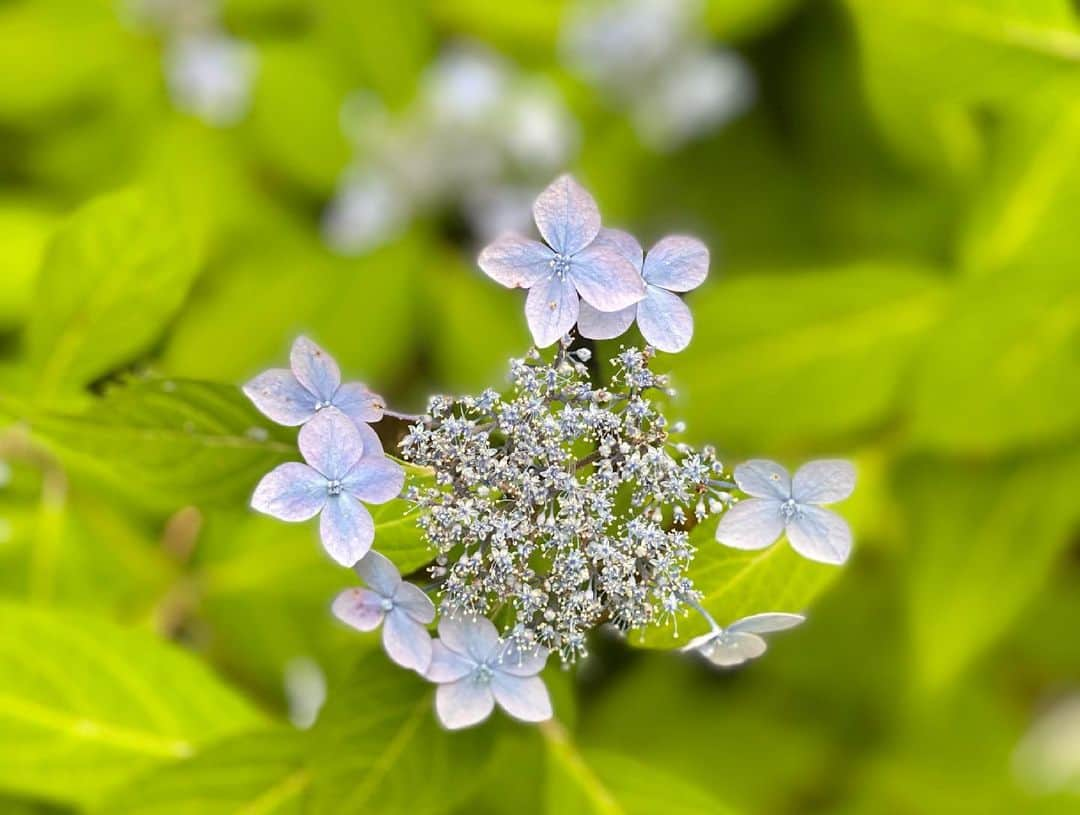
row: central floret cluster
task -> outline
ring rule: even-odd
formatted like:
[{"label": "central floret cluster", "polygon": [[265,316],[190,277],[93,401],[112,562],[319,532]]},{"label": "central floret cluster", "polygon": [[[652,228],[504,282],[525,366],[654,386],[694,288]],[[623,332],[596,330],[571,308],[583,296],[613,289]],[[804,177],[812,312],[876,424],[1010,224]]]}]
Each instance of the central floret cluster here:
[{"label": "central floret cluster", "polygon": [[569,661],[586,653],[586,634],[603,621],[627,629],[640,628],[668,618],[696,595],[685,573],[694,553],[684,527],[690,517],[699,522],[729,499],[720,464],[711,450],[696,452],[670,442],[668,421],[649,395],[662,394],[666,381],[649,369],[650,352],[630,348],[616,355],[610,384],[602,389],[591,384],[584,351],[569,353],[561,344],[552,361],[543,361],[539,352],[511,363],[511,391],[504,397],[490,390],[477,397],[431,399],[426,420],[413,426],[400,447],[408,460],[435,472],[431,483],[411,487],[406,495],[422,509],[418,522],[439,555],[431,571],[439,583],[442,614],[483,615],[498,621],[522,650],[543,646]]}]

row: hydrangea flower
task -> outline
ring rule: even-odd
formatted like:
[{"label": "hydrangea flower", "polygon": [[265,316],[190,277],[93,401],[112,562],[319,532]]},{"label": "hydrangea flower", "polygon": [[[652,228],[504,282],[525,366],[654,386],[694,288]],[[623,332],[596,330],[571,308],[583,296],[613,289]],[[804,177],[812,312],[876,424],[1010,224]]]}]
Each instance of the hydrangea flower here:
[{"label": "hydrangea flower", "polygon": [[540,647],[530,652],[522,651],[503,641],[491,621],[481,616],[469,619],[443,617],[438,626],[439,638],[432,643],[432,659],[425,677],[439,684],[436,694],[436,712],[446,728],[459,729],[479,723],[490,715],[496,703],[511,716],[525,722],[538,722],[552,718],[552,708],[549,694],[539,674],[546,663],[548,652]]},{"label": "hydrangea flower", "polygon": [[631,261],[606,241],[595,241],[601,226],[599,210],[593,197],[569,175],[562,175],[541,193],[533,207],[534,220],[546,244],[512,234],[506,235],[484,249],[479,256],[480,269],[502,285],[529,289],[525,317],[538,347],[549,346],[570,331],[579,318],[579,296],[600,312],[618,311],[640,301],[645,295],[645,286],[640,273]]},{"label": "hydrangea flower", "polygon": [[252,90],[257,68],[257,56],[253,45],[219,33],[203,32],[181,37],[171,45],[165,56],[168,86],[175,105],[182,111],[193,114],[211,126],[222,127],[235,124],[243,118],[250,106]]},{"label": "hydrangea flower", "polygon": [[358,383],[342,384],[340,370],[335,360],[323,349],[307,337],[301,336],[293,344],[290,355],[291,369],[272,369],[257,376],[243,387],[243,391],[261,412],[278,424],[292,426],[304,424],[325,408],[333,407],[350,417],[358,425],[378,421],[383,417],[385,404],[382,398],[370,392],[365,385]]},{"label": "hydrangea flower", "polygon": [[739,489],[753,497],[738,502],[727,511],[717,528],[716,537],[724,545],[745,550],[768,548],[785,531],[794,550],[808,559],[830,564],[843,564],[849,555],[852,543],[851,530],[844,518],[819,506],[840,501],[850,496],[855,484],[855,471],[851,463],[843,460],[820,460],[807,463],[797,471],[793,480],[783,466],[768,460],[752,460],[736,467],[734,477]]},{"label": "hydrangea flower", "polygon": [[759,635],[791,628],[801,624],[805,619],[802,615],[785,613],[763,613],[745,617],[724,628],[718,627],[692,640],[681,650],[685,652],[697,652],[714,665],[722,667],[736,666],[762,655],[767,649],[767,642]]},{"label": "hydrangea flower", "polygon": [[432,640],[425,627],[433,622],[436,614],[434,604],[420,588],[402,580],[401,575],[391,561],[377,552],[369,551],[353,568],[368,587],[347,589],[338,595],[332,606],[333,612],[338,619],[361,631],[371,631],[383,624],[382,639],[384,648],[393,661],[402,666],[423,673],[427,671],[432,657]]},{"label": "hydrangea flower", "polygon": [[659,241],[644,258],[641,246],[633,236],[620,230],[602,229],[595,243],[608,244],[633,263],[640,272],[646,285],[646,296],[639,302],[619,311],[605,312],[595,309],[587,302],[581,303],[578,324],[581,335],[594,339],[609,339],[624,334],[636,317],[641,333],[647,342],[660,350],[674,353],[686,348],[693,335],[693,321],[689,308],[674,292],[687,292],[701,285],[708,273],[709,251],[699,239],[682,236],[668,236]]},{"label": "hydrangea flower", "polygon": [[291,462],[278,466],[260,481],[251,500],[252,507],[258,511],[285,521],[304,521],[320,515],[320,535],[324,549],[341,565],[352,566],[369,551],[374,537],[374,521],[362,502],[378,504],[391,500],[401,492],[405,477],[403,469],[384,455],[375,432],[365,425],[358,426],[339,411],[324,411],[319,413],[300,430],[298,442],[301,453],[307,463]]}]

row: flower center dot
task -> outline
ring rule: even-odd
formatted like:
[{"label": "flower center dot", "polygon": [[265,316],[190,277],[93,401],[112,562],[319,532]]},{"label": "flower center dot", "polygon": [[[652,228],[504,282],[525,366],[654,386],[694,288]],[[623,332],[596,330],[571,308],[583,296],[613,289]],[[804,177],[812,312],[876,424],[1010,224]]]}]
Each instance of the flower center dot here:
[{"label": "flower center dot", "polygon": [[550,261],[550,266],[556,276],[561,279],[568,273],[571,267],[571,261],[569,257],[561,254],[556,254]]},{"label": "flower center dot", "polygon": [[490,666],[483,664],[476,668],[474,675],[474,680],[480,684],[488,684],[493,677],[494,673]]},{"label": "flower center dot", "polygon": [[391,598],[383,598],[380,603],[381,607],[384,612],[390,612],[394,608],[394,604]]},{"label": "flower center dot", "polygon": [[327,490],[329,495],[334,496],[340,495],[343,489],[342,481],[335,479],[328,481]]},{"label": "flower center dot", "polygon": [[799,514],[798,506],[795,500],[790,498],[781,504],[780,511],[785,520],[789,520],[795,517]]},{"label": "flower center dot", "polygon": [[320,411],[331,406],[331,402],[328,400],[321,400],[316,403],[315,408],[316,412]]}]

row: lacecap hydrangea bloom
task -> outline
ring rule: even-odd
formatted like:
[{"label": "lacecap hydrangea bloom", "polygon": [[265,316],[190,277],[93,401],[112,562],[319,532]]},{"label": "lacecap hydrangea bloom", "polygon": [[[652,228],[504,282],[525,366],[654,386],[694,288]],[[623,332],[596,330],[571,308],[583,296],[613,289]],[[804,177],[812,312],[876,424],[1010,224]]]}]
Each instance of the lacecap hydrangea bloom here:
[{"label": "lacecap hydrangea bloom", "polygon": [[[334,616],[360,632],[380,629],[389,659],[435,683],[435,711],[446,728],[470,727],[488,718],[496,707],[520,721],[540,722],[554,715],[542,674],[552,654],[565,666],[588,655],[590,636],[600,625],[639,632],[689,614],[701,615],[709,630],[683,647],[716,666],[731,667],[764,654],[767,634],[803,623],[802,613],[764,611],[720,626],[688,574],[698,549],[688,533],[718,515],[715,545],[754,550],[774,545],[784,532],[796,553],[822,563],[841,564],[851,551],[851,531],[838,515],[821,507],[847,498],[854,486],[855,470],[846,461],[824,460],[807,463],[792,478],[781,465],[758,458],[728,470],[711,447],[696,449],[673,439],[681,430],[664,416],[663,403],[673,393],[665,375],[652,370],[659,353],[680,351],[692,341],[693,321],[680,295],[704,283],[710,267],[706,245],[685,235],[661,238],[647,254],[627,232],[603,227],[594,198],[570,176],[561,176],[540,195],[533,208],[539,236],[504,235],[480,253],[479,267],[503,286],[528,289],[524,313],[536,346],[511,363],[508,385],[469,396],[432,396],[422,416],[395,413],[362,384],[343,384],[335,360],[308,338],[296,340],[289,369],[274,369],[255,378],[244,389],[258,408],[277,423],[299,426],[300,461],[282,464],[260,482],[251,501],[255,509],[288,522],[319,518],[320,539],[332,559],[355,570],[364,586],[345,589],[333,602]],[[380,552],[368,506],[396,499],[432,554],[428,565],[412,576],[398,572],[393,540]],[[647,344],[623,343],[608,360],[606,381],[598,381],[589,340],[619,337],[636,323]],[[371,425],[388,417],[408,422],[393,457],[386,454]]]}]

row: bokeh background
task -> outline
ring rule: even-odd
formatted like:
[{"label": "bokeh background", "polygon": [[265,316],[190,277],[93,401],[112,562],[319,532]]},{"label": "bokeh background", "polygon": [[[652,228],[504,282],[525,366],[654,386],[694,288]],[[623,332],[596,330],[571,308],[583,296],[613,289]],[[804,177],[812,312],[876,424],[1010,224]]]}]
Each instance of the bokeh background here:
[{"label": "bokeh background", "polygon": [[[350,576],[326,561],[310,531],[252,519],[244,503],[253,478],[184,471],[184,456],[128,462],[142,449],[122,427],[144,421],[132,376],[236,384],[284,359],[293,336],[306,331],[398,409],[419,409],[429,392],[475,390],[502,382],[506,360],[528,348],[520,293],[501,290],[474,267],[475,250],[502,228],[528,228],[531,197],[567,168],[595,193],[607,223],[632,229],[646,245],[672,229],[701,236],[714,251],[710,281],[689,296],[698,331],[686,353],[667,358],[691,441],[714,443],[727,460],[762,454],[793,464],[815,455],[850,455],[860,467],[857,495],[842,508],[857,533],[852,562],[823,579],[804,628],[776,637],[766,658],[733,674],[604,639],[574,675],[553,677],[567,742],[539,749],[531,732],[502,723],[496,757],[483,771],[418,765],[378,781],[374,802],[332,794],[338,811],[858,813],[1070,813],[1080,811],[1080,206],[1080,15],[1069,0],[610,0],[221,0],[3,0],[0,7],[0,590],[5,610],[0,642],[0,812],[320,812],[293,767],[294,749],[269,740],[203,754],[199,783],[139,741],[20,701],[51,680],[72,711],[80,698],[134,706],[147,689],[121,680],[145,666],[182,681],[164,656],[92,665],[73,643],[66,669],[37,662],[61,629],[106,643],[121,627],[177,643],[263,717],[309,726],[322,697],[373,644],[336,625],[325,609]],[[216,391],[199,395],[198,415],[173,417],[192,437],[226,419]],[[81,750],[98,738],[120,751],[99,766]],[[222,700],[192,732],[196,741],[226,719]],[[344,713],[372,704],[355,686]],[[225,777],[259,791],[232,799]],[[381,770],[408,763],[390,752]],[[56,418],[88,410],[82,424]]]}]

